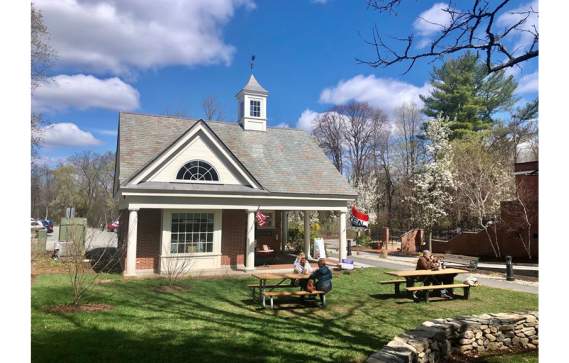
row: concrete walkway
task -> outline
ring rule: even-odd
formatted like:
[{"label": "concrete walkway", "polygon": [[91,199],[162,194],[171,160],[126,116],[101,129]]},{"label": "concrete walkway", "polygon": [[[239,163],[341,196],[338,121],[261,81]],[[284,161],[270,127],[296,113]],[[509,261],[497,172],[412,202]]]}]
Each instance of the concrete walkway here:
[{"label": "concrete walkway", "polygon": [[[415,269],[417,258],[411,257],[400,257],[390,256],[387,258],[380,258],[377,254],[365,253],[361,252],[357,255],[350,256],[351,259],[365,267],[377,267],[395,270],[402,270]],[[523,280],[507,281],[504,276],[494,276],[476,273],[471,274],[477,278],[481,285],[486,286],[536,294],[539,292],[539,286],[538,282],[526,281]]]}]

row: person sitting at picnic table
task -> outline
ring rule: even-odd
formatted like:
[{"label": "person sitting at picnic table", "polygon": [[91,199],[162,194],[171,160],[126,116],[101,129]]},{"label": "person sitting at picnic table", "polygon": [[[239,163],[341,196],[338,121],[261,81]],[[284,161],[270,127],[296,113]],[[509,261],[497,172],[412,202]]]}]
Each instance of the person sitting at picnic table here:
[{"label": "person sitting at picnic table", "polygon": [[315,289],[319,291],[328,292],[332,289],[332,271],[326,266],[326,262],[324,258],[318,259],[318,264],[319,268],[310,275],[309,280],[315,281]]},{"label": "person sitting at picnic table", "polygon": [[[417,260],[416,270],[438,270],[440,267],[440,262],[433,256],[429,250],[424,250],[423,255],[419,257],[418,262]],[[440,280],[433,276],[427,276],[425,277],[419,277],[417,280],[422,282],[426,286],[433,284],[441,284]],[[440,292],[442,298],[452,299],[452,297],[447,294],[447,289],[441,289]],[[418,298],[415,291],[413,294],[413,298],[416,299]],[[443,281],[442,283],[448,283]]]},{"label": "person sitting at picnic table", "polygon": [[312,268],[310,264],[307,260],[305,254],[301,251],[296,258],[293,265],[294,267],[294,271],[295,273],[304,274],[309,274],[313,272]]}]

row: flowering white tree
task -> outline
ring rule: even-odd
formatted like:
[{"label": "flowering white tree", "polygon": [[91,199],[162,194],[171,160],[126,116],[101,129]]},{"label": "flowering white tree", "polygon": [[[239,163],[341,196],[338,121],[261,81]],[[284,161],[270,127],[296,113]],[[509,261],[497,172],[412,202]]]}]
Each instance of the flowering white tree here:
[{"label": "flowering white tree", "polygon": [[431,239],[433,226],[447,215],[447,209],[453,200],[453,192],[455,185],[452,169],[452,147],[449,141],[449,136],[451,132],[443,118],[439,117],[428,122],[425,133],[427,138],[426,151],[427,161],[421,170],[412,180],[412,195],[406,199],[412,205],[412,219],[415,224],[425,229],[428,233],[429,249],[432,249]]}]

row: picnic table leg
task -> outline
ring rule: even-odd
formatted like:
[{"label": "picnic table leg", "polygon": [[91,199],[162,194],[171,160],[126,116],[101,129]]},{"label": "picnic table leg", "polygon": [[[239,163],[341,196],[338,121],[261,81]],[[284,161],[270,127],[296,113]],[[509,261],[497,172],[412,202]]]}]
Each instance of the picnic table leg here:
[{"label": "picnic table leg", "polygon": [[464,294],[463,292],[464,299],[468,300],[469,298],[469,296],[470,286],[466,287],[463,288]]},{"label": "picnic table leg", "polygon": [[396,296],[400,295],[400,283],[396,283],[394,284],[395,294]]},{"label": "picnic table leg", "polygon": [[[413,287],[415,282],[415,279],[412,277],[406,277],[406,287]],[[413,293],[408,291],[406,294],[411,296],[412,299],[413,297]]]}]

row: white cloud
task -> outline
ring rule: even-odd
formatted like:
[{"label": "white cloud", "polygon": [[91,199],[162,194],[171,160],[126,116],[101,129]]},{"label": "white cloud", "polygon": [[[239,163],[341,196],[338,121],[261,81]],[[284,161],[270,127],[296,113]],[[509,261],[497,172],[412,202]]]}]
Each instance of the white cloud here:
[{"label": "white cloud", "polygon": [[538,92],[538,73],[536,70],[534,73],[528,74],[520,78],[518,82],[518,86],[516,90],[516,93],[520,94]]},{"label": "white cloud", "polygon": [[431,89],[430,84],[426,83],[423,86],[419,87],[409,83],[387,78],[377,78],[373,75],[366,76],[362,75],[358,75],[348,80],[342,80],[334,87],[324,89],[320,96],[320,102],[338,105],[344,104],[353,101],[370,103],[370,105],[381,109],[389,114],[395,109],[406,103],[414,103],[421,108],[423,104],[418,95],[425,95],[429,93]]},{"label": "white cloud", "polygon": [[253,0],[155,0],[151,1],[125,0],[37,0],[33,3],[41,10],[50,33],[50,44],[56,51],[60,62],[66,66],[75,66],[82,70],[91,70],[97,72],[109,71],[116,74],[128,72],[131,68],[146,69],[172,65],[193,65],[218,63],[229,64],[235,51],[234,47],[225,43],[222,37],[221,29],[232,17],[237,8],[242,7],[250,9],[255,7]]},{"label": "white cloud", "polygon": [[313,111],[309,109],[305,109],[302,113],[297,121],[296,127],[304,130],[308,132],[309,133],[313,130],[314,126],[313,123],[316,118],[320,115],[320,113]]},{"label": "white cloud", "polygon": [[[518,55],[528,50],[534,40],[534,36],[532,33],[539,30],[538,25],[538,14],[532,12],[527,18],[524,23],[519,26],[516,30],[511,32],[506,38],[515,41],[513,52],[514,55]],[[535,0],[503,14],[499,16],[497,22],[499,26],[505,29],[515,24],[527,16],[523,13],[532,10],[538,13],[538,1]]]},{"label": "white cloud", "polygon": [[442,30],[451,23],[452,19],[449,13],[443,10],[449,8],[449,4],[443,3],[435,3],[431,8],[421,13],[418,17],[413,24],[413,26],[418,33],[423,36],[429,36]]},{"label": "white cloud", "polygon": [[117,130],[113,129],[94,129],[93,131],[96,133],[107,136],[117,136],[118,134]]},{"label": "white cloud", "polygon": [[120,111],[126,111],[135,109],[139,107],[139,95],[138,91],[128,84],[116,77],[105,79],[99,79],[90,75],[79,74],[75,75],[59,75],[49,78],[34,90],[32,99],[33,109],[38,112],[58,111],[70,108],[75,108],[83,110],[89,108],[102,108]]},{"label": "white cloud", "polygon": [[43,128],[40,134],[41,144],[49,147],[64,146],[92,146],[101,144],[102,142],[94,137],[90,132],[82,130],[74,123],[54,123]]},{"label": "white cloud", "polygon": [[273,127],[278,128],[287,128],[291,127],[287,124],[289,123],[283,122],[280,123]]},{"label": "white cloud", "polygon": [[315,4],[320,4],[322,5],[327,3],[329,1],[327,0],[312,0],[311,2]]}]

